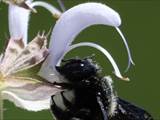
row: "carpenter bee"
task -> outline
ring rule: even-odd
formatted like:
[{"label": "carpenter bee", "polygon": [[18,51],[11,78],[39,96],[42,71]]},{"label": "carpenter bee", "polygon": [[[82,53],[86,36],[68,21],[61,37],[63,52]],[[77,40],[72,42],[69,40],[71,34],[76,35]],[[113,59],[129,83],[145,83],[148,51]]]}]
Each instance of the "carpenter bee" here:
[{"label": "carpenter bee", "polygon": [[62,76],[66,79],[66,82],[60,83],[55,82],[54,85],[56,86],[60,86],[63,90],[59,93],[51,97],[51,110],[56,120],[153,120],[153,119],[149,113],[142,109],[122,99],[117,96],[112,84],[112,80],[110,76],[100,77],[101,69],[98,65],[93,62],[92,58],[86,58],[82,59],[76,58],[77,59],[72,59],[64,61],[62,66],[56,67],[56,69],[60,74]]}]

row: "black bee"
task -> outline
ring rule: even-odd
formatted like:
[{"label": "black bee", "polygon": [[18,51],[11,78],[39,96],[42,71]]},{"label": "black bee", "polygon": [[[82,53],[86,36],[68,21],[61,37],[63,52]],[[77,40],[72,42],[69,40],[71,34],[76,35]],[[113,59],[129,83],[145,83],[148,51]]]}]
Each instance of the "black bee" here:
[{"label": "black bee", "polygon": [[61,83],[56,83],[55,81],[54,85],[63,87],[63,91],[53,96],[52,95],[51,110],[52,112],[55,117],[56,120],[153,120],[153,119],[149,113],[142,109],[118,97],[115,92],[112,85],[112,81],[110,77],[109,76],[103,77],[100,76],[100,72],[101,70],[99,66],[93,63],[91,58],[80,59],[76,58],[78,59],[71,59],[63,62],[65,64],[59,67],[56,67],[57,71],[65,78],[67,82]]}]

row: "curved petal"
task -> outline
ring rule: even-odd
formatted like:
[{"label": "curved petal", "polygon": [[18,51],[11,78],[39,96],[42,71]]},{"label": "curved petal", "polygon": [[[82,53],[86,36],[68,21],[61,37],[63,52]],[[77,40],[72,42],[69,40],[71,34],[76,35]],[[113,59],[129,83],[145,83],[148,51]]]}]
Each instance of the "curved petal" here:
[{"label": "curved petal", "polygon": [[40,1],[36,1],[34,2],[29,6],[32,8],[38,6],[44,7],[45,8],[49,11],[51,12],[54,17],[59,18],[61,14],[61,13],[58,9],[51,5],[45,2]]},{"label": "curved petal", "polygon": [[[82,43],[75,44],[70,46],[61,57],[58,62],[57,65],[60,65],[61,61],[65,55],[66,54],[70,51],[74,49],[75,48],[79,47],[86,46],[92,47],[97,49],[103,53],[105,55],[112,65],[113,66],[115,75],[119,78],[126,81],[129,81],[129,78],[125,77],[122,76],[118,67],[116,63],[108,51],[99,45],[95,44],[96,43],[86,42],[80,42]],[[63,82],[64,80],[59,78],[57,75],[58,75],[56,71],[51,67],[49,67],[49,69],[46,67],[50,61],[48,61],[50,59],[46,59],[48,60],[44,62],[42,69],[39,71],[39,75],[49,81],[53,83],[54,82]]]},{"label": "curved petal", "polygon": [[17,96],[16,95],[16,94],[6,91],[3,91],[2,94],[4,99],[6,99],[12,102],[18,107],[25,109],[29,111],[40,111],[45,109],[49,109],[50,107],[50,98],[44,100],[30,101],[24,100],[20,98]]},{"label": "curved petal", "polygon": [[[39,73],[39,75],[45,78],[48,78],[48,75],[46,71],[50,71],[50,68],[54,68],[57,63],[61,57],[62,57],[65,52],[65,51],[73,41],[78,34],[84,29],[92,25],[99,24],[109,25],[110,26],[117,27],[121,24],[121,20],[119,14],[112,9],[105,5],[98,3],[85,3],[76,6],[66,11],[60,18],[57,22],[53,30],[51,38],[50,47],[50,54],[44,63]],[[129,47],[127,46],[129,45],[125,44],[127,48]],[[130,51],[127,52],[130,53]]]},{"label": "curved petal", "polygon": [[51,55],[50,55],[52,63],[50,63],[50,65],[55,66],[57,63],[59,59],[63,54],[67,47],[69,47],[69,46],[78,34],[84,29],[92,25],[98,24],[102,24],[116,27],[120,25],[121,24],[121,20],[119,14],[112,9],[105,5],[100,3],[85,3],[76,6],[66,11],[60,18],[57,22],[54,28],[52,33],[50,45],[50,49]]},{"label": "curved petal", "polygon": [[[30,9],[27,9],[20,7],[16,4],[9,4],[9,17],[8,15],[9,21],[9,28],[10,36],[14,39],[18,39],[22,38],[25,44],[27,44],[28,30],[28,23],[30,18],[29,17],[31,12]],[[26,3],[28,6],[29,7],[32,9],[32,8],[37,6],[41,6],[45,8],[52,13],[54,17],[59,18],[59,17],[61,14],[61,12],[53,6],[45,2],[37,1],[32,3],[32,0],[27,0]]]},{"label": "curved petal", "polygon": [[50,63],[51,62],[49,58],[47,58],[43,63],[39,72],[38,73],[39,76],[52,83],[54,82],[58,82],[63,80],[63,77],[61,80],[60,77],[56,70],[51,66],[50,67],[48,63]]},{"label": "curved petal", "polygon": [[17,106],[24,109],[31,111],[40,111],[45,109],[49,109],[50,103],[50,97],[60,90],[56,88],[49,84],[39,83],[37,84],[30,84],[20,87],[14,88],[12,87],[8,88],[3,91],[2,92],[3,98],[8,100],[12,102]]},{"label": "curved petal", "polygon": [[128,65],[125,71],[126,73],[128,71],[132,63],[134,65],[136,64],[134,63],[132,58],[131,53],[126,40],[123,34],[119,28],[117,26],[116,28],[117,32],[118,32],[122,39],[126,47],[128,54]]},{"label": "curved petal", "polygon": [[28,28],[28,24],[30,11],[26,9],[19,7],[16,5],[10,4],[9,7],[9,15],[8,13],[9,17],[8,15],[9,21],[9,30],[11,38],[15,39],[19,39],[22,38],[25,44],[27,44]]},{"label": "curved petal", "polygon": [[[116,63],[108,51],[99,45],[95,44],[96,43],[86,42],[80,42],[82,43],[75,44],[69,47],[69,48],[65,53],[64,55],[75,48],[85,46],[87,46],[95,48],[100,51],[105,55],[112,65],[113,66],[115,75],[119,78],[123,80],[129,81],[128,80],[130,79],[123,77],[122,76],[118,67]],[[61,60],[60,58],[60,61],[57,63],[60,64]]]}]

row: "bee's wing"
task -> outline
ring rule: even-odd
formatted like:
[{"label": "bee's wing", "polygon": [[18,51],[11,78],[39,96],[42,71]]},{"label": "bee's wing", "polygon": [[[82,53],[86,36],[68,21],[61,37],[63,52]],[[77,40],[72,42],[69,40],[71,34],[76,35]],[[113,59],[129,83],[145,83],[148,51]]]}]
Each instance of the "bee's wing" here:
[{"label": "bee's wing", "polygon": [[132,103],[126,101],[120,98],[117,98],[117,104],[118,102],[117,107],[116,114],[113,116],[111,120],[153,120],[152,116],[146,111],[143,109],[137,106],[132,104]]},{"label": "bee's wing", "polygon": [[54,117],[56,117],[56,120],[66,120],[66,119],[68,120],[71,116],[71,112],[70,110],[72,109],[74,102],[75,97],[74,92],[73,90],[68,90],[66,91],[62,91],[56,94],[51,97],[51,106],[50,104],[51,111]]},{"label": "bee's wing", "polygon": [[112,79],[111,78],[107,76],[107,77],[102,78],[100,82],[101,89],[101,93],[100,100],[102,101],[99,101],[97,100],[101,109],[104,119],[107,113],[108,117],[109,115],[109,119],[114,120],[153,120],[153,119],[149,113],[141,108],[120,98],[115,94],[112,83]]},{"label": "bee's wing", "polygon": [[108,120],[110,115],[114,114],[115,110],[116,102],[116,95],[115,97],[112,84],[112,80],[110,76],[105,76],[107,77],[104,77],[101,79],[100,80],[99,88],[100,87],[99,91],[97,91],[97,102],[99,105],[101,112],[103,116],[103,120]]}]

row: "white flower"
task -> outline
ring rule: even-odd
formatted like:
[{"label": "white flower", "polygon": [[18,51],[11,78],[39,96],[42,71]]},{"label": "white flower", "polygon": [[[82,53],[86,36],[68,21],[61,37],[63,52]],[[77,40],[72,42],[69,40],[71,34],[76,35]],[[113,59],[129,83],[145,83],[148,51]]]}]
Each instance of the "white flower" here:
[{"label": "white flower", "polygon": [[[78,5],[68,10],[61,15],[61,12],[49,4],[41,1],[32,2],[32,0],[2,0],[9,3],[9,29],[11,38],[6,49],[5,53],[1,54],[0,61],[0,90],[3,98],[12,101],[17,106],[29,110],[34,111],[38,111],[44,109],[48,109],[50,105],[50,96],[56,93],[59,89],[53,87],[52,84],[54,81],[60,82],[64,81],[58,75],[55,69],[55,66],[60,65],[61,61],[65,55],[67,53],[73,49],[82,46],[88,46],[93,47],[101,51],[108,59],[112,65],[116,76],[124,80],[128,80],[130,79],[122,77],[122,76],[116,63],[108,51],[99,45],[95,44],[96,43],[85,42],[72,45],[73,41],[78,34],[87,27],[97,24],[102,24],[114,27],[120,34],[127,49],[128,54],[129,58],[129,62],[128,66],[130,66],[130,63],[133,63],[127,43],[123,35],[118,27],[121,23],[121,20],[119,14],[109,7],[103,4],[97,3],[86,3]],[[46,60],[45,59],[48,53],[48,51],[46,47],[47,39],[44,34],[36,36],[34,40],[29,43],[27,43],[29,15],[30,15],[31,11],[37,11],[33,8],[36,6],[40,6],[44,7],[50,11],[53,15],[59,18],[54,28],[52,33],[51,40],[49,48],[49,54]],[[36,75],[36,72],[32,73],[35,68],[41,66],[41,63],[45,60],[38,75],[46,79],[43,79]]]},{"label": "white flower", "polygon": [[[9,23],[10,39],[6,48],[5,52],[1,54],[0,61],[0,95],[1,99],[6,99],[11,101],[17,106],[27,110],[34,111],[39,111],[45,109],[49,109],[50,105],[50,96],[54,94],[58,91],[58,89],[52,86],[52,84],[46,81],[37,75],[37,73],[41,65],[41,64],[45,59],[48,54],[48,49],[46,48],[47,42],[47,37],[42,32],[42,36],[38,34],[30,43],[27,42],[28,30],[28,26],[29,16],[31,12],[31,8],[32,9],[37,6],[41,6],[45,8],[51,12],[54,16],[59,17],[62,13],[57,9],[49,4],[41,1],[32,2],[31,0],[20,1],[16,0],[14,4],[13,0],[2,0],[4,1],[8,3],[9,3]],[[2,116],[2,102],[0,101],[0,112],[1,112],[0,116]],[[24,5],[23,1],[30,9],[27,10],[23,5]]]},{"label": "white flower", "polygon": [[13,102],[18,106],[25,109],[33,111],[38,111],[44,109],[48,109],[49,107],[50,96],[54,94],[58,90],[52,86],[53,85],[49,83],[40,78],[36,75],[36,67],[40,66],[40,63],[45,59],[48,54],[48,51],[46,47],[47,40],[45,36],[43,36],[37,35],[30,43],[29,42],[25,48],[23,41],[21,40],[23,39],[16,40],[11,38],[6,49],[4,54],[1,54],[0,65],[0,90],[3,98],[9,100]]},{"label": "white flower", "polygon": [[[122,76],[116,63],[112,57],[107,50],[106,50],[100,46],[94,43],[84,42],[85,43],[80,43],[73,45],[72,44],[73,41],[78,34],[87,27],[92,26],[90,25],[101,24],[111,26],[115,28],[120,34],[127,49],[128,54],[129,58],[128,69],[130,65],[130,63],[133,63],[127,43],[123,35],[118,27],[121,23],[121,20],[119,14],[115,11],[109,7],[103,4],[99,3],[85,3],[76,6],[70,9],[63,13],[57,22],[54,28],[51,36],[51,40],[49,48],[50,53],[46,60],[43,64],[41,69],[39,73],[39,75],[51,82],[54,82],[53,78],[56,73],[55,66],[59,66],[61,61],[66,53],[67,53],[71,50],[77,47],[84,46],[88,46],[93,47],[101,51],[108,59],[112,65],[113,66],[115,75],[120,78],[124,80],[130,80],[127,78],[122,77]],[[51,77],[50,73],[51,74],[53,75]],[[56,81],[59,82],[63,82],[61,81]]]}]

